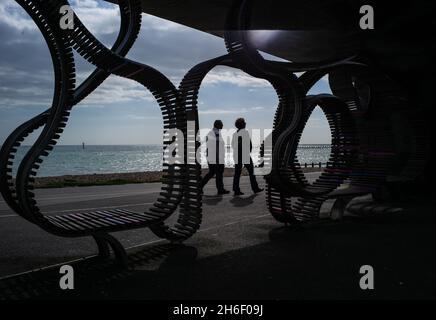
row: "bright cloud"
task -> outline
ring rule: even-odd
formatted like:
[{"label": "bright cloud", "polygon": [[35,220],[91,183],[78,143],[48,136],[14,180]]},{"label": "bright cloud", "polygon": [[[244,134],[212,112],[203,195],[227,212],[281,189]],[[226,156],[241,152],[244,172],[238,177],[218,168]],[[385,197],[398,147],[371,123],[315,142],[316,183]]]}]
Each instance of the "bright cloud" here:
[{"label": "bright cloud", "polygon": [[228,70],[216,69],[207,75],[203,82],[206,85],[215,85],[223,83],[233,84],[239,87],[249,87],[262,88],[271,87],[270,83],[265,80],[252,77],[238,70]]},{"label": "bright cloud", "polygon": [[75,12],[81,21],[96,35],[109,34],[119,31],[120,17],[119,10],[117,6],[104,6],[106,7],[99,6],[99,2],[94,0],[76,0],[70,2]]},{"label": "bright cloud", "polygon": [[199,114],[204,115],[215,115],[236,114],[243,114],[247,113],[251,111],[257,111],[266,109],[263,107],[253,107],[249,108],[245,107],[234,107],[236,108],[224,109],[213,109],[199,110]]},{"label": "bright cloud", "polygon": [[20,31],[27,30],[36,30],[37,28],[35,24],[21,8],[15,1],[0,2],[0,24],[4,24]]},{"label": "bright cloud", "polygon": [[81,103],[77,107],[103,107],[109,104],[115,104],[141,101],[154,102],[155,100],[152,94],[143,86],[133,81],[114,76],[110,76],[104,83]]}]

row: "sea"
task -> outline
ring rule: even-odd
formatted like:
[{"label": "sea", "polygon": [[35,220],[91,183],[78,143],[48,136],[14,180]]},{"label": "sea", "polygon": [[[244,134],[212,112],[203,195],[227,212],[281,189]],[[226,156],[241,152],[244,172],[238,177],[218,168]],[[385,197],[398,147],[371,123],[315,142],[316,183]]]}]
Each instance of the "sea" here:
[{"label": "sea", "polygon": [[[49,156],[44,158],[44,161],[36,174],[40,177],[70,175],[113,173],[142,172],[149,171],[160,171],[162,167],[162,146],[158,145],[86,145],[83,149],[83,145],[57,145]],[[300,164],[323,163],[327,162],[330,154],[330,145],[316,145],[300,144],[297,153]],[[15,175],[19,163],[26,153],[30,148],[30,146],[22,146],[18,149],[14,164],[13,172]],[[255,164],[259,163],[259,147],[254,147],[252,153],[252,157]],[[229,151],[226,155],[226,167],[233,167],[232,155]],[[203,154],[201,163],[203,167],[207,167],[206,157]]]}]

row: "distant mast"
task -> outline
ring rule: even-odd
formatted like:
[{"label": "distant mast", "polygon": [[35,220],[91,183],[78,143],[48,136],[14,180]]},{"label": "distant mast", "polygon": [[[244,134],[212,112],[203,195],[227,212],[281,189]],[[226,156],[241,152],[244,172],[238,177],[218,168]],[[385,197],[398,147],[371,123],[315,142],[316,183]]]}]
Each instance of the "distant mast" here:
[{"label": "distant mast", "polygon": [[82,147],[83,151],[85,148],[85,144],[86,143],[82,142]]}]

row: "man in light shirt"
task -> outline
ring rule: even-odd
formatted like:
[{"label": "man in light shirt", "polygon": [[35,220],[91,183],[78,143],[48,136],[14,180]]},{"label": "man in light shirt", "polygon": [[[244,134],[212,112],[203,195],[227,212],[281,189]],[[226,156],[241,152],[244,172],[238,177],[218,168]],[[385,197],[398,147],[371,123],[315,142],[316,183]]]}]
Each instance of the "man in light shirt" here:
[{"label": "man in light shirt", "polygon": [[220,132],[223,127],[223,124],[221,120],[216,120],[214,123],[214,127],[208,134],[206,138],[206,143],[207,149],[206,153],[209,169],[209,171],[203,179],[202,182],[202,189],[214,175],[216,177],[216,186],[219,195],[227,194],[230,192],[224,189],[223,181],[223,177],[225,161],[225,144]]},{"label": "man in light shirt", "polygon": [[233,135],[232,140],[233,155],[235,164],[235,168],[233,184],[233,189],[235,197],[243,194],[240,189],[240,177],[242,170],[243,166],[245,166],[249,174],[250,181],[251,187],[254,193],[258,193],[264,190],[258,187],[256,177],[254,174],[254,165],[251,156],[252,145],[251,140],[249,133],[246,129],[246,123],[244,118],[238,118],[235,123],[237,130]]}]

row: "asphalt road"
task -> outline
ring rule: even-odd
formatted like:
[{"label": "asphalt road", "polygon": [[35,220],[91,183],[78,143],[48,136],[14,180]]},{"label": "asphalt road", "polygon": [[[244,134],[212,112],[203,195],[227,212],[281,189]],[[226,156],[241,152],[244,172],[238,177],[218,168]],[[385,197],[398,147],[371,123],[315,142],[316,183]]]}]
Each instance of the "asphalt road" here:
[{"label": "asphalt road", "polygon": [[[73,293],[52,292],[52,297],[63,298],[210,299],[349,299],[436,298],[436,282],[435,227],[434,202],[415,203],[400,214],[359,218],[349,217],[339,222],[324,220],[297,228],[285,227],[273,219],[267,211],[263,194],[252,196],[249,188],[247,178],[243,177],[241,183],[245,196],[235,199],[231,194],[223,197],[215,196],[214,180],[205,188],[204,207],[204,219],[201,229],[180,248],[170,253],[165,248],[167,242],[156,237],[147,228],[113,234],[129,249],[131,257],[142,256],[128,273],[115,273],[97,281],[98,276],[75,261],[81,279]],[[33,269],[61,264],[97,253],[95,243],[89,238],[68,239],[52,236],[14,214],[0,200],[0,298],[15,293],[20,298],[30,287],[30,283],[44,283],[37,276],[47,271],[57,281],[59,274],[58,267],[10,278],[8,276]],[[37,196],[45,212],[52,213],[84,211],[127,206],[131,210],[143,210],[152,204],[159,191],[159,183],[130,185],[37,190]],[[358,284],[362,275],[358,272],[363,265],[373,266],[375,275],[375,290],[362,290]],[[225,177],[225,184],[230,190],[231,179]],[[168,252],[160,258],[156,256],[162,250]]]}]

